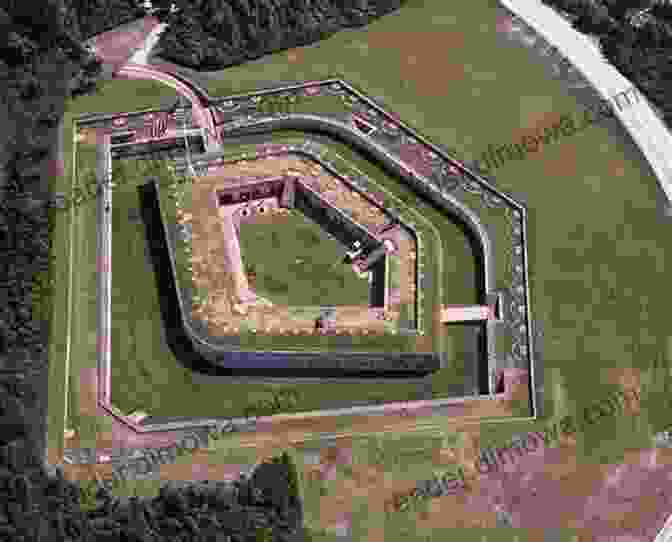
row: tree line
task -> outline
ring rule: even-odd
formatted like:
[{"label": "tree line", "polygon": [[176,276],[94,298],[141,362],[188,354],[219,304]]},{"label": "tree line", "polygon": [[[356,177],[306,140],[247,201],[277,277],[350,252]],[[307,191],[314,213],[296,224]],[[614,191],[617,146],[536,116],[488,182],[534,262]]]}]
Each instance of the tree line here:
[{"label": "tree line", "polygon": [[672,126],[672,65],[669,54],[672,49],[672,3],[659,0],[542,0],[549,6],[567,13],[571,19],[573,27],[581,33],[598,37],[601,51],[605,59],[636,85],[642,94],[661,111],[664,121],[668,126]]},{"label": "tree line", "polygon": [[178,9],[173,13],[165,13],[165,21],[170,25],[159,39],[160,56],[167,60],[199,70],[215,70],[256,58],[275,51],[306,45],[325,38],[343,28],[361,26],[400,7],[404,0],[175,0],[161,0],[153,3],[165,9],[174,3]]}]

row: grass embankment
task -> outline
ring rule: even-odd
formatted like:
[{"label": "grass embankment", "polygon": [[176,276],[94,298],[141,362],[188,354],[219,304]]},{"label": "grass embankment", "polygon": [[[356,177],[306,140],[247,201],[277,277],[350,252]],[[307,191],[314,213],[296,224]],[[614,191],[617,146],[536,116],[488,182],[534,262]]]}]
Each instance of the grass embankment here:
[{"label": "grass embankment", "polygon": [[[583,403],[595,395],[604,369],[626,373],[645,369],[657,358],[670,365],[668,313],[666,269],[670,254],[670,240],[661,224],[657,200],[657,181],[635,148],[615,122],[594,125],[522,161],[510,161],[496,171],[496,186],[507,194],[519,195],[528,207],[528,246],[533,320],[544,326],[543,353],[545,368],[557,368],[567,387],[566,404]],[[224,78],[211,78],[204,84],[212,96],[246,92],[275,80],[290,81],[317,80],[339,75],[367,93],[382,97],[383,102],[428,138],[456,150],[463,159],[477,160],[490,142],[518,141],[521,135],[553,124],[562,114],[574,114],[584,108],[562,83],[551,78],[551,69],[531,61],[528,51],[506,40],[497,30],[497,21],[504,12],[487,0],[478,0],[460,8],[440,0],[411,0],[397,12],[361,29],[340,33],[316,45],[270,55],[261,61],[226,69]],[[642,444],[641,433],[622,427],[594,451],[611,445],[616,435],[615,449]],[[587,443],[583,449],[584,456],[600,459]],[[608,435],[595,433],[590,444]],[[445,294],[455,303],[462,303],[449,292]],[[546,374],[546,390],[554,386]],[[662,427],[662,419],[646,431]],[[436,55],[437,46],[447,54]]]},{"label": "grass embankment", "polygon": [[[79,262],[80,243],[87,243],[79,234],[82,223],[90,223],[83,215],[95,211],[95,205],[88,203],[72,210],[53,209],[54,229],[50,257],[52,264],[53,296],[49,304],[52,311],[49,350],[48,437],[48,451],[50,460],[59,461],[59,455],[64,443],[64,427],[73,428],[65,416],[71,414],[76,419],[79,408],[77,395],[79,386],[79,372],[81,367],[90,367],[89,351],[80,351],[74,341],[90,340],[95,332],[95,318],[87,320],[80,311],[81,305],[76,297],[91,282],[79,276],[78,272],[73,273],[71,286],[70,251],[75,270],[91,269],[95,272],[96,261]],[[64,175],[52,177],[49,188],[54,192],[62,192],[69,196],[75,192],[75,144],[74,121],[77,116],[87,113],[109,113],[126,111],[132,103],[134,109],[143,109],[157,106],[157,100],[170,96],[176,97],[175,92],[167,86],[150,81],[135,81],[114,80],[100,82],[98,93],[68,101],[62,123]],[[85,290],[85,295],[95,295],[95,290]],[[69,328],[73,333],[73,341],[69,344],[70,339]],[[69,308],[68,300],[70,295],[74,296]],[[79,318],[80,325],[76,325],[75,318]],[[69,397],[74,389],[75,397]],[[73,320],[68,328],[69,318]]]},{"label": "grass embankment", "polygon": [[[195,383],[192,378],[173,356],[162,337],[163,332],[154,277],[146,256],[146,241],[143,223],[128,220],[128,213],[138,205],[136,186],[147,175],[147,169],[139,163],[129,162],[121,169],[130,177],[126,180],[117,179],[119,185],[114,194],[113,217],[114,225],[112,274],[113,278],[112,396],[114,404],[126,413],[139,408],[154,415],[173,416],[210,416],[214,415],[243,416],[243,406],[256,398],[260,398],[276,387],[258,384]],[[300,396],[290,411],[296,412],[326,408],[327,402],[335,405],[345,397],[350,401],[368,401],[374,404],[387,401],[419,398],[417,385],[399,383],[353,384],[313,384],[279,385],[279,388],[295,389]],[[190,398],[177,404],[170,399],[177,396]],[[162,195],[162,205],[173,200]]]}]

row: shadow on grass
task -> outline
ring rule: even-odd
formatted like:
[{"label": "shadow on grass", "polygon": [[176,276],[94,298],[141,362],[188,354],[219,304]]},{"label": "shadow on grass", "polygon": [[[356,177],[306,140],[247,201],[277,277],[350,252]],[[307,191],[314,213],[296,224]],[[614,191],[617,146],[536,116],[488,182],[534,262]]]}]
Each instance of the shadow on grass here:
[{"label": "shadow on grass", "polygon": [[[486,396],[489,392],[488,363],[488,346],[486,328],[486,324],[482,322],[457,322],[448,324],[448,328],[454,328],[458,329],[464,333],[464,342],[465,353],[470,353],[470,358],[475,360],[474,374],[470,376],[469,380],[473,380],[477,386],[480,394]],[[494,392],[499,393],[504,391],[501,386]]]}]

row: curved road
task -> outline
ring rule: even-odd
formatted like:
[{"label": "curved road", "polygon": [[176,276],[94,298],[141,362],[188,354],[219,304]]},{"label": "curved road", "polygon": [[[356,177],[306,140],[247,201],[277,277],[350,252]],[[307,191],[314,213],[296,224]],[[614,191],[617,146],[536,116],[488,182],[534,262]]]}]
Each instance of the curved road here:
[{"label": "curved road", "polygon": [[175,89],[178,93],[188,99],[192,105],[192,112],[195,113],[195,118],[208,135],[206,139],[206,147],[208,152],[212,152],[218,150],[221,144],[215,126],[212,114],[208,107],[202,103],[202,96],[193,91],[192,87],[181,79],[152,67],[145,65],[129,63],[121,67],[115,74],[116,77],[122,77],[138,79],[147,79],[161,82],[170,86]]},{"label": "curved road", "polygon": [[573,29],[569,23],[551,8],[545,5],[539,0],[500,0],[504,6],[531,27],[549,43],[554,45],[557,49],[585,78],[605,101],[609,101],[615,96],[622,96],[627,103],[627,107],[619,107],[614,109],[616,115],[641,151],[655,173],[659,183],[667,198],[668,203],[672,204],[672,155],[669,151],[672,147],[672,135],[646,99],[631,104],[627,94],[634,85],[604,59],[589,37]]}]

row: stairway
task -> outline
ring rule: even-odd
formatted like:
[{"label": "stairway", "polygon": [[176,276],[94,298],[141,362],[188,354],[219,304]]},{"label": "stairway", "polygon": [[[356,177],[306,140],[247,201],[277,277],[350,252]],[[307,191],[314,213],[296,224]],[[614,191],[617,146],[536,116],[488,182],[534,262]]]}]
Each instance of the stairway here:
[{"label": "stairway", "polygon": [[184,158],[180,157],[179,158],[175,158],[174,163],[174,170],[175,176],[179,177],[183,177],[188,175],[188,169],[187,162]]}]

